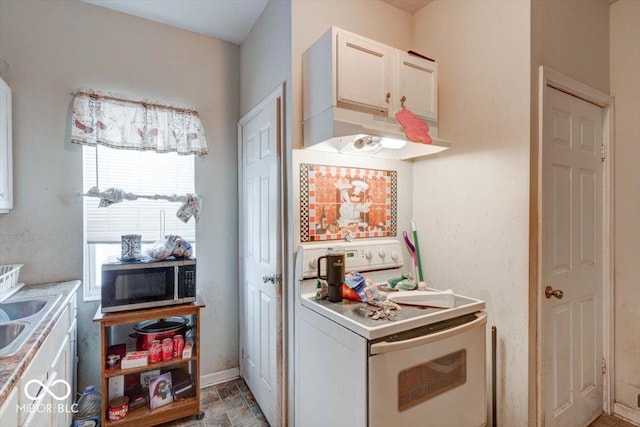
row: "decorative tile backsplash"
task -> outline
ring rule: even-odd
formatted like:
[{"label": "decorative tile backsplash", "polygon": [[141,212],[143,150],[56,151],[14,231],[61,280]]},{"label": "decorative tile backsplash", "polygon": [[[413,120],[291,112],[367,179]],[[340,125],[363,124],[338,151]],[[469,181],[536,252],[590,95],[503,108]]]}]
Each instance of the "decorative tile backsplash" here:
[{"label": "decorative tile backsplash", "polygon": [[302,242],[345,239],[350,232],[353,238],[377,238],[397,235],[397,172],[393,171],[309,164],[300,164],[300,219],[301,229],[300,237]]}]

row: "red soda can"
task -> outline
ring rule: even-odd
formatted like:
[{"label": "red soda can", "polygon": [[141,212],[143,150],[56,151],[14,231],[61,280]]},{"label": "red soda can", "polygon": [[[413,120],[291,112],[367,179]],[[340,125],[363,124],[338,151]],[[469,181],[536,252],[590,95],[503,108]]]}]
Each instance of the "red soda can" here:
[{"label": "red soda can", "polygon": [[173,357],[173,340],[170,338],[164,338],[162,342],[162,360],[167,361],[167,360],[171,360]]},{"label": "red soda can", "polygon": [[160,341],[158,340],[153,340],[150,345],[149,350],[149,362],[151,363],[160,362],[162,359],[162,345]]},{"label": "red soda can", "polygon": [[184,338],[183,336],[178,334],[179,335],[174,335],[173,340],[173,356],[174,358],[178,357],[182,357],[182,353],[184,348]]}]

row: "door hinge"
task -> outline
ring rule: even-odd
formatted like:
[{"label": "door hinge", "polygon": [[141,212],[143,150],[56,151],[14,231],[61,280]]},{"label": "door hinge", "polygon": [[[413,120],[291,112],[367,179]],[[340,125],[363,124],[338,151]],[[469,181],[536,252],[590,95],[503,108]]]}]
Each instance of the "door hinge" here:
[{"label": "door hinge", "polygon": [[603,357],[602,359],[602,374],[605,374],[606,372],[606,361]]},{"label": "door hinge", "polygon": [[604,161],[606,157],[606,148],[604,144],[602,144],[601,147],[601,160]]}]

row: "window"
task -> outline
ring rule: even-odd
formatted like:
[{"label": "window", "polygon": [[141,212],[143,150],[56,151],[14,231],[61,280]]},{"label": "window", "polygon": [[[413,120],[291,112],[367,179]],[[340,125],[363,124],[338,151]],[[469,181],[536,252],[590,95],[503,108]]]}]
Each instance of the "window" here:
[{"label": "window", "polygon": [[[164,235],[172,234],[181,236],[195,247],[195,220],[191,219],[186,224],[174,215],[182,203],[163,200],[138,199],[130,201],[126,200],[107,207],[98,207],[99,199],[94,197],[84,197],[83,219],[84,223],[84,300],[96,300],[100,298],[101,273],[101,265],[108,256],[119,257],[121,252],[121,235],[138,234],[142,235],[143,251]],[[163,153],[108,148],[102,145],[92,146],[83,145],[83,185],[85,194],[90,188],[96,186],[103,190],[113,187],[122,189],[127,192],[142,195],[184,195],[195,192],[194,177],[194,155],[179,155],[175,152]]]}]

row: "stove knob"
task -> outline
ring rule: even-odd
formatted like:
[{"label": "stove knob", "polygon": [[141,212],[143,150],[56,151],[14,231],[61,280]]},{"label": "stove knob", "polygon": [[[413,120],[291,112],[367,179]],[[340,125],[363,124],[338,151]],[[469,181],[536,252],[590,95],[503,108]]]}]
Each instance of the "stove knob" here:
[{"label": "stove knob", "polygon": [[386,253],[384,249],[380,248],[378,252],[378,256],[379,254],[380,258],[384,258],[383,259],[386,257]]},{"label": "stove knob", "polygon": [[365,251],[365,257],[367,260],[371,260],[373,256],[372,251],[369,249]]},{"label": "stove knob", "polygon": [[309,268],[313,271],[315,271],[317,266],[317,259],[314,257],[310,259],[309,264]]},{"label": "stove knob", "polygon": [[398,255],[397,250],[396,252],[395,250],[391,252],[391,257],[393,261],[397,261],[398,259]]}]

